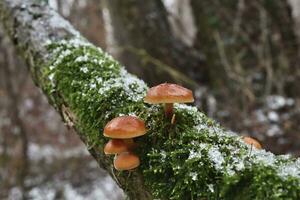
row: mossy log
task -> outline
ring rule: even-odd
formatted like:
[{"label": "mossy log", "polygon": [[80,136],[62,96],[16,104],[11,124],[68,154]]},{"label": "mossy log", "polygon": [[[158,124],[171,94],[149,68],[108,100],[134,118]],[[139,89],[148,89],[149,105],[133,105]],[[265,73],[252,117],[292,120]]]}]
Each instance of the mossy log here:
[{"label": "mossy log", "polygon": [[[35,83],[43,90],[49,101],[61,115],[68,126],[73,127],[86,145],[89,151],[97,161],[116,181],[130,199],[282,199],[300,199],[300,160],[287,155],[277,156],[264,150],[257,150],[243,143],[242,139],[236,134],[226,130],[200,112],[194,107],[179,104],[175,105],[176,124],[172,125],[164,116],[162,105],[146,105],[143,100],[147,87],[143,81],[130,74],[116,61],[110,56],[84,39],[69,23],[46,5],[37,4],[27,0],[0,0],[0,16],[7,33],[26,61]],[[109,140],[102,135],[104,125],[113,118],[122,115],[136,115],[145,121],[149,132],[145,136],[135,139],[139,146],[136,152],[141,157],[141,166],[135,170],[118,172],[113,169],[112,162],[113,158],[103,154],[103,145]]]}]

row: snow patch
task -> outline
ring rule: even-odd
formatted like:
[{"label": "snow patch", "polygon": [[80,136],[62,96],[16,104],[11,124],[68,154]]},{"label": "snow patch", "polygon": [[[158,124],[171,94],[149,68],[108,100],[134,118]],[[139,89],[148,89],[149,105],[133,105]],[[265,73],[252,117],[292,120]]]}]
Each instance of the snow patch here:
[{"label": "snow patch", "polygon": [[89,60],[89,59],[88,55],[83,55],[85,56],[80,56],[75,59],[75,62],[85,62]]},{"label": "snow patch", "polygon": [[[143,99],[143,95],[145,92],[147,88],[146,84],[141,80],[130,74],[124,69],[122,68],[120,73],[120,77],[113,79],[109,79],[108,81],[104,82],[98,92],[99,94],[104,95],[113,88],[121,88],[125,91],[124,92],[130,99],[131,100],[135,102],[141,101]],[[137,94],[141,94],[142,95],[137,95]]]},{"label": "snow patch", "polygon": [[208,156],[210,160],[214,163],[214,166],[216,170],[221,170],[222,168],[223,163],[225,162],[224,158],[221,153],[218,149],[218,148],[215,147],[211,147],[208,152]]},{"label": "snow patch", "polygon": [[197,173],[195,172],[190,172],[189,176],[190,176],[193,181],[194,181],[198,180]]},{"label": "snow patch", "polygon": [[276,95],[272,95],[268,97],[267,96],[266,102],[267,106],[271,109],[276,110],[286,106],[290,106],[294,105],[294,100],[291,98],[286,98],[282,96]]},{"label": "snow patch", "polygon": [[48,162],[51,163],[54,159],[67,158],[84,156],[89,155],[85,148],[81,147],[77,147],[72,149],[69,149],[62,151],[50,145],[41,145],[34,143],[30,143],[29,145],[28,154],[30,159],[36,161],[38,161],[44,159]]},{"label": "snow patch", "polygon": [[50,24],[48,25],[51,27],[53,27],[57,29],[69,30],[72,34],[78,37],[80,36],[80,33],[73,28],[71,24],[67,21],[66,20],[62,20],[62,19],[57,13],[53,11],[52,14],[53,12],[52,16],[49,21]]},{"label": "snow patch", "polygon": [[208,188],[210,191],[210,192],[214,193],[214,189],[213,184],[208,184]]},{"label": "snow patch", "polygon": [[253,162],[257,164],[262,164],[266,166],[271,166],[275,164],[276,159],[275,155],[269,152],[267,152],[264,150],[258,150],[254,148],[252,148],[252,153],[251,151],[253,158]]},{"label": "snow patch", "polygon": [[268,113],[268,117],[270,121],[277,122],[279,121],[279,114],[278,116],[277,112],[273,111],[271,111]]},{"label": "snow patch", "polygon": [[185,104],[181,104],[175,103],[174,106],[175,109],[182,109],[192,112],[196,112],[199,110],[197,108],[193,106],[189,106]]},{"label": "snow patch", "polygon": [[278,172],[279,176],[280,176],[285,179],[286,179],[291,176],[291,177],[295,177],[300,178],[300,168],[299,163],[300,165],[299,159],[294,163],[289,163],[280,167],[278,170]]},{"label": "snow patch", "polygon": [[267,133],[266,131],[267,136],[272,137],[284,134],[282,132],[282,131],[278,125],[271,125],[269,129],[267,131]]},{"label": "snow patch", "polygon": [[80,70],[81,71],[84,73],[88,73],[89,71],[87,67],[85,66],[83,67],[81,67]]}]

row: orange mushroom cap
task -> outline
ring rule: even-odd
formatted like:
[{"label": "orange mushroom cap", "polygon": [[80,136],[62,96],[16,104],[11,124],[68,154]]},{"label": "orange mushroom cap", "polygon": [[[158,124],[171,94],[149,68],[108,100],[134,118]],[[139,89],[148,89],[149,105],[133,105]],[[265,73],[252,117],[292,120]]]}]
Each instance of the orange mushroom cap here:
[{"label": "orange mushroom cap", "polygon": [[105,145],[104,149],[104,153],[108,155],[109,154],[119,154],[123,152],[127,152],[129,150],[129,146],[121,139],[112,139]]},{"label": "orange mushroom cap", "polygon": [[243,136],[243,141],[247,144],[252,145],[256,148],[258,149],[262,149],[262,147],[260,143],[256,140],[250,137],[245,136],[244,138]]},{"label": "orange mushroom cap", "polygon": [[176,84],[164,83],[159,85],[158,85],[149,89],[144,99],[144,102],[151,104],[168,103],[183,103],[194,102],[194,100],[192,91],[181,86]]},{"label": "orange mushroom cap", "polygon": [[112,138],[115,138],[124,139],[137,137],[145,134],[147,130],[146,130],[144,122],[136,117],[132,116],[122,116],[113,119],[109,122],[106,125],[104,129],[104,136]]},{"label": "orange mushroom cap", "polygon": [[115,156],[114,163],[114,167],[119,171],[126,170],[130,170],[135,168],[139,166],[140,165],[140,161],[138,156],[130,152],[124,152]]}]

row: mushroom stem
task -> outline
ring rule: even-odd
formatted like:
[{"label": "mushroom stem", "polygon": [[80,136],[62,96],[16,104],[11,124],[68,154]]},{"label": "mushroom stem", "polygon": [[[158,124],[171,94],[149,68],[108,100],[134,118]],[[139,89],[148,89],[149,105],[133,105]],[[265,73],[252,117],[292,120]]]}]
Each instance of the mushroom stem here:
[{"label": "mushroom stem", "polygon": [[165,103],[165,107],[164,108],[166,117],[171,118],[173,113],[173,103]]},{"label": "mushroom stem", "polygon": [[136,144],[135,144],[133,139],[131,138],[127,138],[129,139],[123,139],[123,140],[129,148],[130,149],[134,149],[136,146]]}]

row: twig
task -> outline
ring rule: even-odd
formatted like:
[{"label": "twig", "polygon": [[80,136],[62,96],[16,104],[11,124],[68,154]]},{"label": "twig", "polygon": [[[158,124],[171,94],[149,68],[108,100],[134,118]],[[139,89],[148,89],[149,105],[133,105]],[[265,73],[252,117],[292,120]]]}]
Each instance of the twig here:
[{"label": "twig", "polygon": [[[145,49],[141,49],[130,46],[126,46],[123,50],[127,50],[136,55],[140,57],[144,61],[142,62],[149,63],[147,62],[154,64],[157,70],[165,71],[166,72],[175,79],[187,84],[188,84],[193,87],[199,87],[199,84],[195,81],[184,74],[180,72],[172,67],[166,64],[150,55]],[[142,67],[147,67],[144,65],[142,65]]]}]

